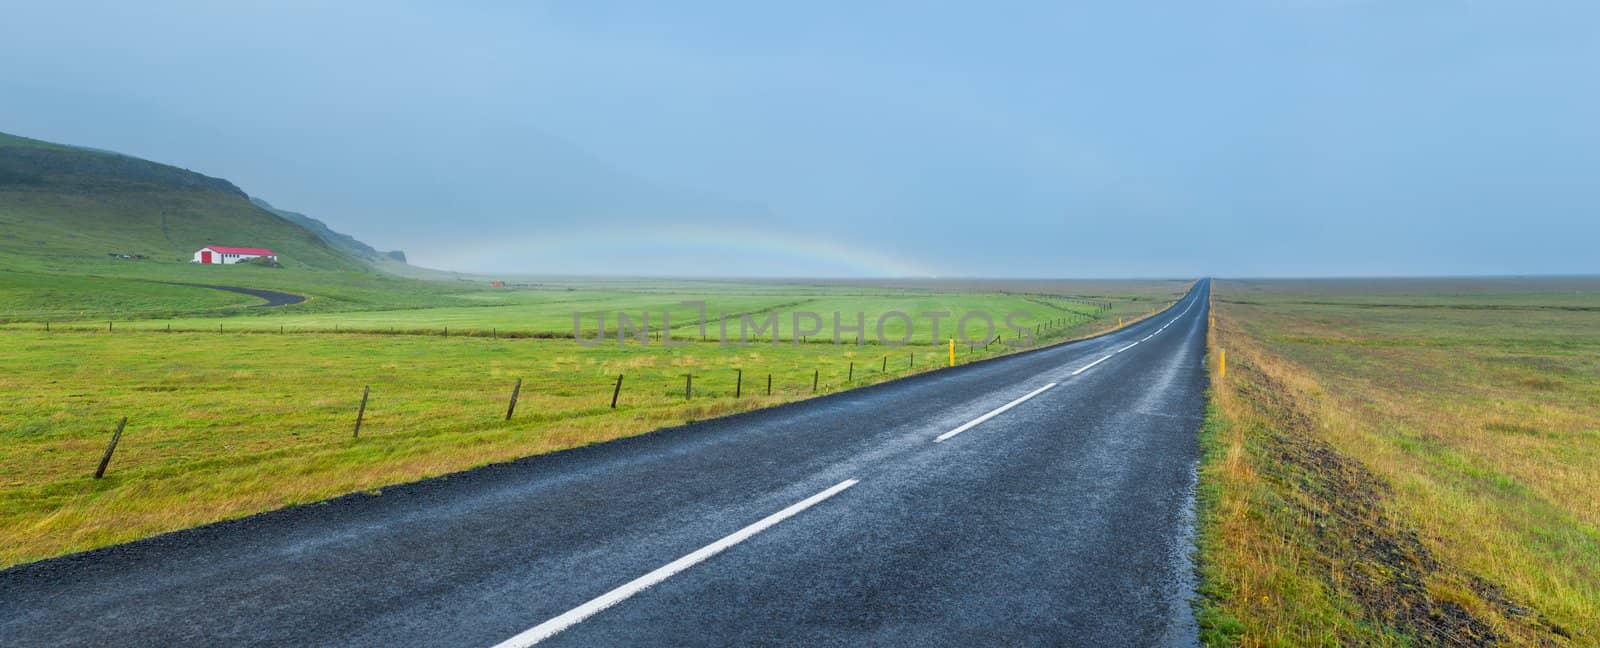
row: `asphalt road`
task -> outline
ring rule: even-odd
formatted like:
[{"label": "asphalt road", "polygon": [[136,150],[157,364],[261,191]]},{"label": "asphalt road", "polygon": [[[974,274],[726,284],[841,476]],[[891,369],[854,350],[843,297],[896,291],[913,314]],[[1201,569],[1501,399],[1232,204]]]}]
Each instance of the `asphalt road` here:
[{"label": "asphalt road", "polygon": [[271,290],[230,286],[172,282],[163,282],[169,285],[196,287],[230,292],[252,296],[262,299],[264,303],[250,306],[252,308],[267,308],[298,304],[304,302],[307,298],[302,295]]},{"label": "asphalt road", "polygon": [[1191,515],[1206,374],[1203,365],[1208,283],[1203,281],[1173,309],[1114,334],[783,406],[384,490],[381,496],[357,495],[0,571],[0,645],[525,645],[543,638],[545,645],[1193,645]]}]

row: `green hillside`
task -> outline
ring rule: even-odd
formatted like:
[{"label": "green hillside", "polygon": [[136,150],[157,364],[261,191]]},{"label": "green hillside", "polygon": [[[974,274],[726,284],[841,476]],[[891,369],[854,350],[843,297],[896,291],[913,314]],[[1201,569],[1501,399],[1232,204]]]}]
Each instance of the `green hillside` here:
[{"label": "green hillside", "polygon": [[[380,252],[309,217],[277,211],[256,202],[229,181],[108,151],[61,145],[0,133],[0,321],[118,320],[248,313],[258,298],[175,284],[225,285],[286,291],[310,297],[307,302],[275,310],[310,312],[403,308],[456,303],[454,295],[474,283],[456,275],[407,266],[393,254]],[[280,269],[253,265],[201,265],[190,263],[196,249],[212,245],[271,248],[279,254]]]},{"label": "green hillside", "polygon": [[252,203],[247,195],[228,181],[120,154],[57,145],[0,133],[0,268],[79,273],[89,261],[98,270],[113,256],[145,257],[138,264],[188,264],[194,251],[207,244],[273,248],[285,266],[325,270],[366,270],[364,260],[334,248],[314,233]]}]

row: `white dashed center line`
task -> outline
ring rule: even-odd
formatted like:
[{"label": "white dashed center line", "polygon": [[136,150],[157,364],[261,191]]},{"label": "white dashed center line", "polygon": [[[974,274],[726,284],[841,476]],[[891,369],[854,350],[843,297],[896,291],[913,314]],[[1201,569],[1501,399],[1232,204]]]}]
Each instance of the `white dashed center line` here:
[{"label": "white dashed center line", "polygon": [[859,480],[849,479],[788,507],[715,542],[631,581],[565,613],[527,630],[498,644],[494,648],[523,648],[537,644],[596,614],[717,554],[857,484]]},{"label": "white dashed center line", "polygon": [[1052,382],[987,413],[954,429],[940,435],[934,439],[935,443],[943,442],[1012,408],[1058,385],[1058,383]]}]

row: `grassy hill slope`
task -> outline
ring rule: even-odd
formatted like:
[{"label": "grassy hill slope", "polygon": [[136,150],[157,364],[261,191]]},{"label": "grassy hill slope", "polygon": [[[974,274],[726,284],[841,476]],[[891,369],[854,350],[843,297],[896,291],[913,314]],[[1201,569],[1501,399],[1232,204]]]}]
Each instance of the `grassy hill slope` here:
[{"label": "grassy hill slope", "polygon": [[[307,217],[291,218],[255,201],[227,180],[112,152],[61,145],[0,133],[0,321],[131,319],[239,313],[258,299],[172,283],[223,285],[280,290],[309,296],[309,302],[287,308],[298,311],[359,310],[455,304],[452,295],[466,287],[455,275],[414,268]],[[194,251],[208,244],[272,248],[284,267],[198,265],[190,263]],[[450,284],[414,279],[450,279]]]},{"label": "grassy hill slope", "polygon": [[85,262],[103,262],[114,255],[145,256],[145,264],[187,264],[195,250],[209,244],[273,248],[287,267],[355,271],[367,269],[363,260],[334,248],[314,233],[252,203],[244,193],[229,182],[182,169],[117,154],[56,145],[0,133],[0,268],[70,273],[83,272]]}]

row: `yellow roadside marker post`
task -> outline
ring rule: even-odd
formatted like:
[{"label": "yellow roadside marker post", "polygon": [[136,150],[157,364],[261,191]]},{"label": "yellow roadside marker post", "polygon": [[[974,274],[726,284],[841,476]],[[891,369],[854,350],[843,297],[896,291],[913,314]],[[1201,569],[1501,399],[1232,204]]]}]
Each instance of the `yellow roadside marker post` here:
[{"label": "yellow roadside marker post", "polygon": [[950,337],[949,342],[949,366],[955,366],[955,350],[954,339]]},{"label": "yellow roadside marker post", "polygon": [[1218,375],[1219,379],[1224,378],[1226,373],[1226,350],[1219,350],[1219,358]]}]

